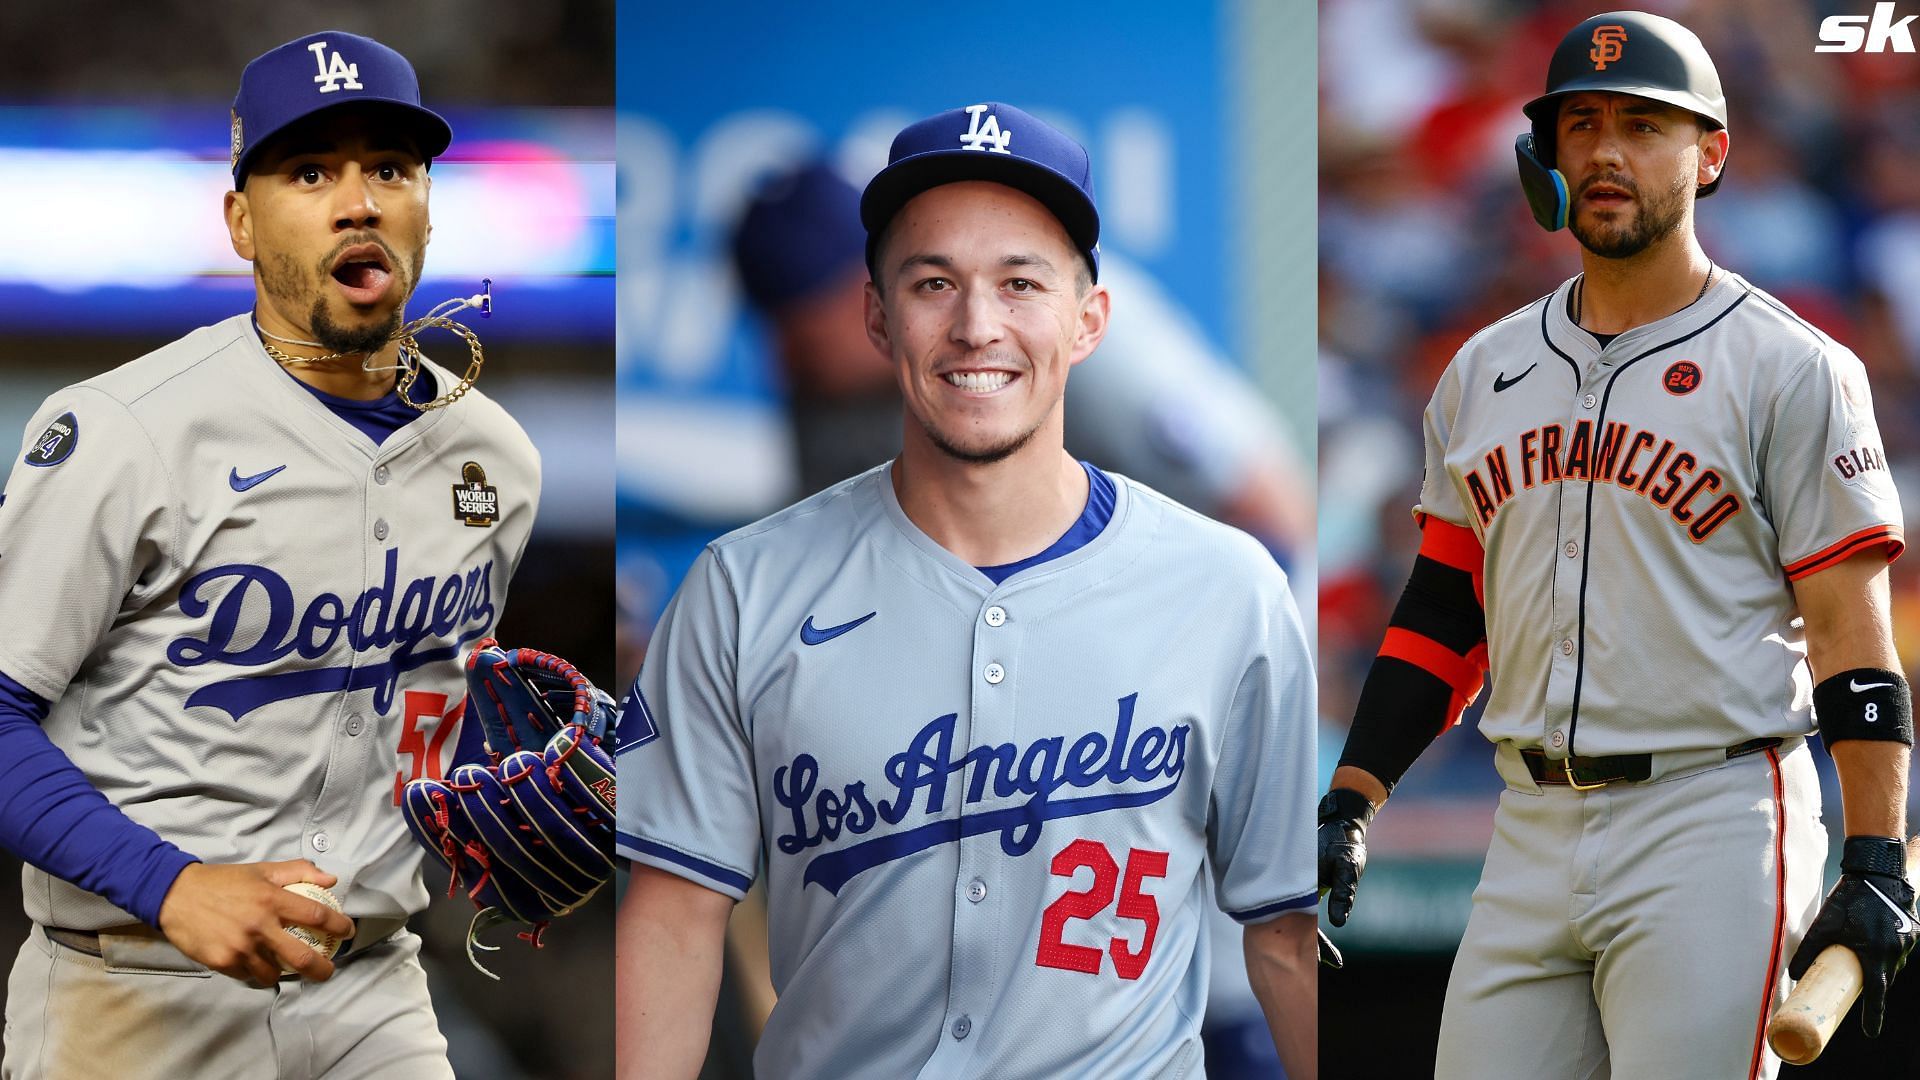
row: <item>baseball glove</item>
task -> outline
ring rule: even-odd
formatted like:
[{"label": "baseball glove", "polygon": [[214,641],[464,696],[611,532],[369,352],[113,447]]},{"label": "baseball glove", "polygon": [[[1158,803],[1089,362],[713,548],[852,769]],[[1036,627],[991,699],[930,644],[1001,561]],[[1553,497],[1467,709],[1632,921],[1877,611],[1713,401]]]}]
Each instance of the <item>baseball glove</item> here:
[{"label": "baseball glove", "polygon": [[508,649],[489,638],[480,640],[467,658],[468,717],[483,724],[489,765],[460,764],[445,781],[425,778],[408,783],[402,798],[404,816],[416,839],[452,871],[452,889],[464,888],[478,909],[467,936],[468,959],[491,978],[474,954],[483,930],[509,921],[532,927],[518,935],[536,948],[549,921],[581,906],[612,876],[616,786],[614,763],[602,743],[611,743],[615,703],[562,658],[532,649]]}]

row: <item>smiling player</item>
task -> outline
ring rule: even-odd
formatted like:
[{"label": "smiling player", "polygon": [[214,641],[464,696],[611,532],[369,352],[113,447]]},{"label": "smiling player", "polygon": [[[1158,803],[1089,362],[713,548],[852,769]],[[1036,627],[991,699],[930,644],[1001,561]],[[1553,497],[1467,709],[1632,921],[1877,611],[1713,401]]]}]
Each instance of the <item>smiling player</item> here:
[{"label": "smiling player", "polygon": [[1252,978],[1288,1068],[1311,1076],[1315,1037],[1314,892],[1305,841],[1312,766],[1312,670],[1285,577],[1257,542],[1063,452],[1062,399],[1072,368],[1093,353],[1106,330],[1111,298],[1098,282],[1098,225],[1086,152],[1058,132],[1008,105],[981,103],[908,126],[861,200],[869,267],[867,334],[892,361],[907,408],[901,456],[708,546],[669,607],[623,716],[622,781],[619,849],[636,867],[620,916],[620,1057],[646,1076],[697,1073],[720,979],[722,938],[731,906],[761,874],[768,889],[775,1006],[755,1058],[768,1077],[1179,1075],[1199,1071],[1206,965],[1201,905],[1216,903],[1243,922]]},{"label": "smiling player", "polygon": [[[492,632],[529,533],[540,486],[536,453],[516,423],[490,401],[396,340],[429,241],[429,165],[452,138],[446,122],[421,106],[414,70],[396,51],[356,35],[327,31],[284,44],[246,67],[231,117],[233,185],[224,212],[234,252],[253,265],[254,308],[50,397],[35,416],[0,510],[0,659],[0,837],[26,860],[25,907],[36,925],[14,965],[7,993],[7,1076],[450,1076],[407,917],[426,906],[420,859],[394,803],[402,782],[446,766],[463,706],[462,645]],[[331,963],[281,930],[301,923],[350,939]],[[334,889],[345,916],[281,887],[304,880]]]}]

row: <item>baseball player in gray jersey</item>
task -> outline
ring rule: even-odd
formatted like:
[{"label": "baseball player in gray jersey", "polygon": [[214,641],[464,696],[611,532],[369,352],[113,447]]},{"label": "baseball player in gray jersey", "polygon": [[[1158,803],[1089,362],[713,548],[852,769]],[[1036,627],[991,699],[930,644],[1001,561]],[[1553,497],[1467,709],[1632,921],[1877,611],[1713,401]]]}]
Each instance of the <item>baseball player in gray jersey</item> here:
[{"label": "baseball player in gray jersey", "polygon": [[1095,350],[1108,323],[1087,157],[1077,144],[1010,105],[984,104],[940,114],[903,129],[861,203],[869,238],[868,333],[895,364],[907,411],[901,456],[708,546],[669,607],[621,719],[619,767],[631,796],[620,809],[618,848],[636,867],[620,916],[620,1057],[638,1076],[697,1074],[719,981],[727,912],[758,877],[767,887],[776,1004],[755,1056],[765,1077],[1198,1076],[1207,960],[1200,912],[1214,903],[1242,921],[1254,984],[1292,1075],[1314,1074],[1314,891],[1305,832],[1311,789],[1312,673],[1285,578],[1256,541],[1063,453],[1061,403],[1069,369]]},{"label": "baseball player in gray jersey", "polygon": [[[530,530],[540,482],[536,453],[516,423],[482,394],[395,340],[428,243],[428,165],[451,139],[445,122],[424,108],[408,61],[379,43],[337,31],[307,36],[260,56],[244,71],[232,118],[233,187],[224,209],[235,252],[253,264],[256,307],[49,398],[31,423],[0,517],[0,833],[25,859],[25,909],[37,925],[13,964],[6,1004],[6,1077],[385,1076],[450,1076],[407,917],[426,905],[420,862],[395,803],[404,781],[446,768],[463,708],[462,645],[493,630]],[[351,939],[331,962],[281,929],[301,924]],[[281,887],[304,879],[333,889],[346,917]]]},{"label": "baseball player in gray jersey", "polygon": [[[1865,964],[1864,1029],[1878,1033],[1887,985],[1918,937],[1901,849],[1912,704],[1891,643],[1886,563],[1902,549],[1901,520],[1860,360],[1766,294],[1708,259],[1693,235],[1693,201],[1717,187],[1730,145],[1721,84],[1699,39],[1670,19],[1616,11],[1583,21],[1562,40],[1517,149],[1535,218],[1579,240],[1584,273],[1473,337],[1443,374],[1426,414],[1426,474],[1415,515],[1425,531],[1421,552],[1358,704],[1353,730],[1320,812],[1320,876],[1336,926],[1351,912],[1369,819],[1428,740],[1454,722],[1488,675],[1492,691],[1481,725],[1505,782],[1491,847],[1446,995],[1436,1072],[1439,1077],[1759,1077],[1779,1067],[1761,1035],[1770,1010],[1824,946],[1849,945]],[[1839,768],[1846,842],[1839,881],[1821,904],[1826,841],[1808,737],[1818,731]]]}]

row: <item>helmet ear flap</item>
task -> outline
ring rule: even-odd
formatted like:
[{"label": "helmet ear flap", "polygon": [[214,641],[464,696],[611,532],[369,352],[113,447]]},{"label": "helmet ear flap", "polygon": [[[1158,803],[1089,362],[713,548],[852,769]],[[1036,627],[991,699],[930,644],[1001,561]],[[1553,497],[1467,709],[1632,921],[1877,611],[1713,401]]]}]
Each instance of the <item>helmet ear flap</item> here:
[{"label": "helmet ear flap", "polygon": [[1568,188],[1563,174],[1541,158],[1535,132],[1521,134],[1516,140],[1515,149],[1520,179],[1534,218],[1541,227],[1550,232],[1566,228],[1569,210]]}]

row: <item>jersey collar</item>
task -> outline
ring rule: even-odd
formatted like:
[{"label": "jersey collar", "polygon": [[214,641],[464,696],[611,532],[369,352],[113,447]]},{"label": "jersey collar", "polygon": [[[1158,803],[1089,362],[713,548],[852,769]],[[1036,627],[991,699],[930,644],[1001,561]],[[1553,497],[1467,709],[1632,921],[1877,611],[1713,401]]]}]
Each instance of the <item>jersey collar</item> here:
[{"label": "jersey collar", "polygon": [[1544,331],[1550,344],[1565,355],[1584,364],[1597,358],[1602,366],[1610,366],[1643,351],[1649,344],[1688,334],[1716,318],[1752,288],[1737,274],[1723,268],[1721,275],[1698,301],[1664,318],[1622,332],[1603,350],[1593,336],[1572,321],[1568,313],[1569,299],[1581,277],[1577,275],[1564,282],[1545,299]]},{"label": "jersey collar", "polygon": [[887,519],[920,555],[971,592],[981,596],[1010,593],[1028,585],[1047,581],[1099,555],[1117,542],[1134,507],[1130,483],[1118,474],[1107,472],[1115,487],[1115,501],[1111,518],[1097,536],[1072,552],[1016,573],[997,586],[977,568],[941,546],[912,522],[900,505],[891,480],[893,461],[867,473],[867,482],[877,484],[880,501]]},{"label": "jersey collar", "polygon": [[[384,443],[376,444],[364,433],[328,409],[326,405],[293,380],[265,352],[258,338],[252,333],[251,316],[244,313],[219,323],[217,329],[232,336],[233,347],[240,349],[238,368],[253,389],[257,399],[285,415],[303,418],[298,422],[302,430],[334,432],[338,441],[370,461],[393,456],[448,419],[458,408],[436,409],[426,413],[392,434]],[[454,379],[439,365],[423,356],[422,360],[441,386],[453,385]]]}]

